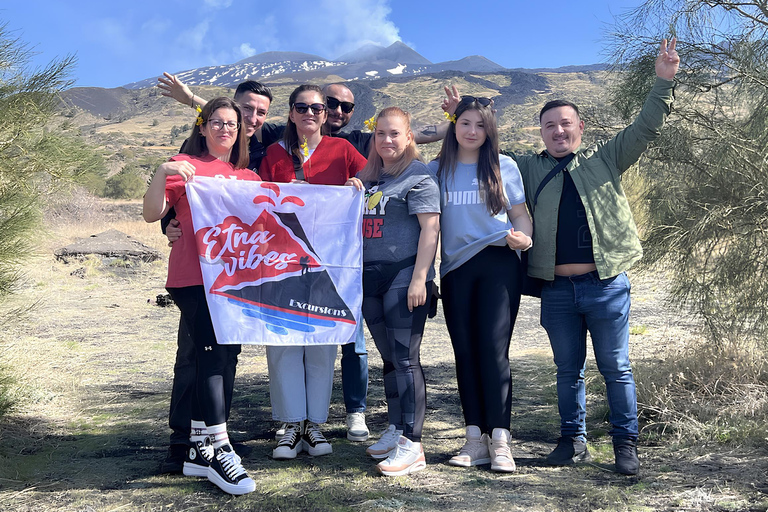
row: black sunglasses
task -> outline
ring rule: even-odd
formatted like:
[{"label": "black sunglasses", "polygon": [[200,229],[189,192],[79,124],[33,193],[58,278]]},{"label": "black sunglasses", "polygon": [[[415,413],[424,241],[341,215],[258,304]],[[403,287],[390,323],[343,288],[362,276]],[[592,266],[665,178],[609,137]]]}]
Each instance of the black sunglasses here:
[{"label": "black sunglasses", "polygon": [[468,104],[476,102],[481,106],[485,107],[492,104],[492,100],[486,97],[477,97],[466,95],[462,96],[461,95],[460,104]]},{"label": "black sunglasses", "polygon": [[297,113],[302,114],[307,113],[308,109],[311,109],[313,115],[317,115],[322,113],[326,108],[325,104],[317,103],[312,104],[300,103],[296,102],[293,106]]},{"label": "black sunglasses", "polygon": [[326,97],[327,106],[329,110],[334,110],[340,106],[343,113],[351,113],[355,106],[354,102],[341,101],[336,98],[332,97]]}]

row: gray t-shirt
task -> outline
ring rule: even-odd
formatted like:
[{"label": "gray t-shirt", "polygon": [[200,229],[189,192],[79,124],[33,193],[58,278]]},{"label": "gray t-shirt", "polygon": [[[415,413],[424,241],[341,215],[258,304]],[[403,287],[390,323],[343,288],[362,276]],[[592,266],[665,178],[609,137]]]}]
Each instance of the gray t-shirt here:
[{"label": "gray t-shirt", "polygon": [[[486,206],[477,180],[477,164],[458,164],[452,177],[446,179],[445,175],[440,178],[441,206],[441,256],[440,276],[444,275],[463,264],[489,245],[500,246],[506,245],[505,237],[512,225],[507,216],[507,211],[503,210],[496,215],[491,215]],[[519,169],[512,159],[504,155],[500,155],[500,168],[507,210],[513,205],[525,202],[525,194]],[[438,168],[438,161],[429,162],[429,168],[436,173]]]},{"label": "gray t-shirt", "polygon": [[[440,194],[434,173],[426,165],[415,159],[399,176],[395,177],[385,174],[377,181],[363,183],[370,194],[382,192],[381,200],[369,211],[366,199],[363,221],[363,257],[364,263],[376,261],[385,262],[396,262],[416,255],[421,231],[416,213],[440,213]],[[414,267],[412,265],[400,271],[390,288],[409,287]],[[435,274],[433,265],[428,272],[427,280],[434,279]]]}]

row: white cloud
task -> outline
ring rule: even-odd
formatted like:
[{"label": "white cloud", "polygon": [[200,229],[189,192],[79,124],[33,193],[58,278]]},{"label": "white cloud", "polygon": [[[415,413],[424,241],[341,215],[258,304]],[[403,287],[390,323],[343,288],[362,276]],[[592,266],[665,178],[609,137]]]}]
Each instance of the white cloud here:
[{"label": "white cloud", "polygon": [[168,19],[152,18],[142,23],[140,29],[144,37],[149,37],[160,36],[173,26]]},{"label": "white cloud", "polygon": [[320,38],[325,44],[330,57],[335,58],[342,54],[356,49],[368,42],[387,46],[401,39],[399,35],[399,29],[387,18],[391,12],[388,0],[320,0],[319,9],[327,12],[321,15],[325,22],[325,29],[323,34]]},{"label": "white cloud", "polygon": [[248,43],[242,43],[239,47],[239,52],[243,59],[254,55],[257,53],[255,49]]},{"label": "white cloud", "polygon": [[332,59],[369,43],[387,46],[400,39],[399,30],[388,18],[391,12],[388,0],[315,0],[309,9],[305,0],[281,0],[278,5],[266,12],[260,13],[268,16],[259,20],[253,31],[253,40],[258,49],[263,47],[263,33],[266,33],[268,41],[274,35],[274,44],[269,44],[270,49],[314,53],[326,58]]},{"label": "white cloud", "polygon": [[227,8],[231,6],[233,0],[204,0],[204,4],[208,7],[215,9],[220,9]]},{"label": "white cloud", "polygon": [[203,43],[207,35],[210,24],[208,20],[203,20],[194,26],[181,32],[176,39],[176,43],[181,49],[198,52],[204,50]]}]

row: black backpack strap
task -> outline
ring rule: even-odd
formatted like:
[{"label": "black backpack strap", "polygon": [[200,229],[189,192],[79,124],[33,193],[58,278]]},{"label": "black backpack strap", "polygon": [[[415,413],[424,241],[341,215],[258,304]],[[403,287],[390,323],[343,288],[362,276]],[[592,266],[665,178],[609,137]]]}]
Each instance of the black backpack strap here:
[{"label": "black backpack strap", "polygon": [[292,158],[294,167],[295,175],[295,179],[301,181],[305,181],[305,178],[302,163],[297,155],[291,153]]},{"label": "black backpack strap", "polygon": [[535,209],[537,202],[538,197],[541,192],[546,185],[560,172],[568,165],[575,155],[573,152],[559,161],[557,165],[547,174],[538,187],[533,199],[532,204],[532,208]]}]

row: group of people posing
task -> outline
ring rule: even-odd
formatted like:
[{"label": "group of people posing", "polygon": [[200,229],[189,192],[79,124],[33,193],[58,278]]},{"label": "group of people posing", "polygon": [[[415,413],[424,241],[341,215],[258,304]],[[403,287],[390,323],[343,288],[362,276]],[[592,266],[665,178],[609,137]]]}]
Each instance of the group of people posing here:
[{"label": "group of people posing", "polygon": [[[446,123],[412,131],[410,114],[393,105],[378,112],[370,133],[341,131],[354,112],[354,95],[345,85],[301,85],[291,93],[286,126],[264,123],[273,98],[268,88],[251,80],[238,86],[234,100],[222,97],[204,102],[171,74],[159,79],[163,93],[198,109],[197,122],[179,154],[157,168],[144,199],[144,218],[149,222],[173,217],[166,230],[172,245],[166,287],[181,311],[170,415],[171,445],[162,471],[205,477],[229,494],[245,494],[256,489],[226,433],[240,346],[217,345],[207,307],[184,183],[193,176],[351,186],[365,192],[363,236],[363,317],[382,359],[389,425],[367,450],[382,475],[406,475],[426,468],[422,434],[426,411],[426,385],[420,361],[420,344],[434,295],[435,255],[440,237],[440,282],[445,318],[455,356],[458,388],[467,433],[464,445],[448,464],[467,467],[489,463],[493,471],[512,472],[516,466],[510,450],[511,376],[508,353],[525,274],[541,282],[541,323],[549,335],[556,365],[561,437],[545,461],[557,466],[590,460],[586,442],[584,374],[587,330],[591,335],[598,367],[606,383],[617,472],[638,474],[636,391],[628,355],[630,290],[625,271],[642,256],[638,235],[619,179],[657,136],[670,109],[679,61],[674,41],[662,41],[656,63],[657,79],[637,119],[611,140],[582,146],[584,123],[575,104],[561,100],[547,102],[540,111],[541,135],[547,150],[532,156],[501,155],[492,99],[462,95],[446,87]],[[328,418],[337,346],[267,346],[272,417],[280,423],[273,459],[293,459],[303,450],[316,457],[333,452],[321,429]],[[342,346],[342,382],[349,440],[364,441],[370,437],[364,416],[369,372],[362,330],[353,342]],[[444,139],[437,159],[424,164],[415,144]]]}]

